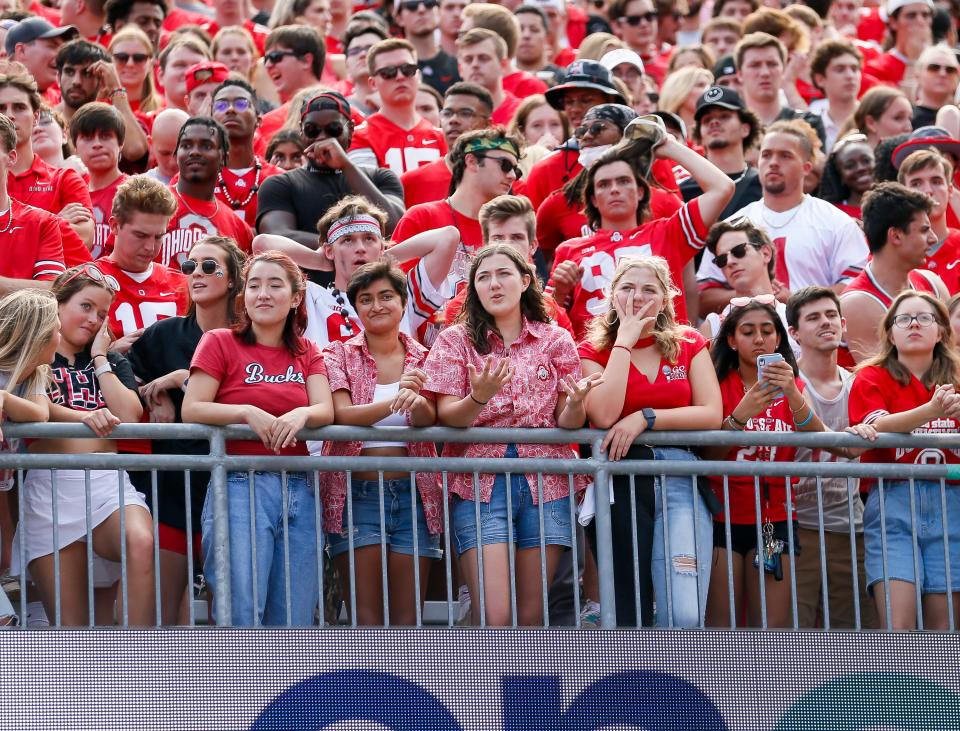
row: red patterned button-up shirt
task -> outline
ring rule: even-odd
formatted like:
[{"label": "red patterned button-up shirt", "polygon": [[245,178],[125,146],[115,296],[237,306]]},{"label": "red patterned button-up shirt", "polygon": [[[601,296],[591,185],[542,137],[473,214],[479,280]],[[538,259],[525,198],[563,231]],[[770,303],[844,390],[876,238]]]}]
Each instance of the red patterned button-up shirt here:
[{"label": "red patterned button-up shirt", "polygon": [[[323,351],[331,391],[348,390],[353,405],[372,404],[377,382],[377,366],[368,349],[365,336],[362,332],[344,342],[332,341]],[[325,531],[335,533],[342,532],[346,497],[346,476],[344,472],[321,472],[320,485],[323,508],[323,525]],[[429,532],[436,535],[442,531],[442,494],[438,473],[417,473],[417,489],[423,505]],[[419,343],[402,332],[398,334],[406,350],[404,372],[423,367],[428,351]],[[338,442],[328,440],[323,444],[322,455],[355,457],[361,453],[362,441]],[[437,454],[434,443],[409,443],[408,451],[409,456],[435,458]]]},{"label": "red patterned button-up shirt", "polygon": [[[497,361],[507,356],[514,371],[513,378],[483,408],[472,426],[499,428],[556,428],[555,410],[561,389],[561,379],[569,373],[579,379],[581,372],[575,344],[569,332],[553,323],[530,322],[525,319],[518,339],[505,350],[501,337],[490,334],[491,356]],[[424,366],[428,375],[425,391],[465,398],[471,391],[468,362],[481,372],[488,355],[479,354],[471,343],[465,326],[461,324],[443,330],[434,344]],[[506,450],[506,444],[444,444],[444,457],[491,458],[502,457]],[[517,444],[518,456],[522,458],[574,458],[574,453],[569,445]],[[543,497],[545,502],[569,496],[568,475],[544,474],[542,480]],[[448,484],[450,491],[464,499],[473,499],[473,478],[471,474],[451,473]],[[495,475],[479,474],[480,501],[490,502]],[[526,474],[533,500],[537,502],[537,474]],[[586,476],[575,476],[574,483],[577,492],[586,488]]]}]

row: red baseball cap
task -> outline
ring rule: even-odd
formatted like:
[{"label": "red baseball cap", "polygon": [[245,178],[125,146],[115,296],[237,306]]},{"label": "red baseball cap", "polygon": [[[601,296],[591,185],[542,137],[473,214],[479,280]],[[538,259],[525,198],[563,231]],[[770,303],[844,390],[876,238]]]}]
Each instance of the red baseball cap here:
[{"label": "red baseball cap", "polygon": [[229,75],[229,69],[222,63],[211,61],[203,61],[188,68],[185,75],[186,85],[186,93],[189,94],[199,86],[209,83],[221,83],[227,79]]}]

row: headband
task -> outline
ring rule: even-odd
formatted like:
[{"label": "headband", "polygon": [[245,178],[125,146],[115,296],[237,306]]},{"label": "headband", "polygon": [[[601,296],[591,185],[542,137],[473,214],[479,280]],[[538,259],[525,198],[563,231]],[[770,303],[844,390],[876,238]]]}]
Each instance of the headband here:
[{"label": "headband", "polygon": [[301,121],[310,111],[331,110],[336,111],[348,119],[351,119],[351,109],[349,103],[340,95],[335,92],[326,91],[317,94],[304,103],[301,113]]},{"label": "headband", "polygon": [[370,233],[379,237],[383,235],[380,222],[373,216],[369,214],[360,214],[355,216],[345,216],[334,221],[328,229],[327,238],[327,243],[331,245],[343,237],[356,233]]},{"label": "headband", "polygon": [[518,148],[514,141],[504,137],[497,137],[493,138],[483,138],[473,139],[466,143],[463,149],[464,154],[496,150],[506,151],[519,159],[520,153]]}]

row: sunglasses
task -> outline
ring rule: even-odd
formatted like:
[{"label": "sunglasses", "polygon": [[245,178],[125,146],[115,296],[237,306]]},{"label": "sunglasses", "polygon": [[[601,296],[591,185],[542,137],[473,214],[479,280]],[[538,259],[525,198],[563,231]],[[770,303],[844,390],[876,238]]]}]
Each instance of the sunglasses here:
[{"label": "sunglasses", "polygon": [[280,63],[286,56],[294,56],[299,57],[298,52],[290,51],[274,50],[267,53],[263,56],[265,63],[276,64]]},{"label": "sunglasses", "polygon": [[411,78],[415,76],[419,70],[417,65],[412,63],[402,64],[384,67],[375,71],[374,74],[385,80],[395,79],[399,74],[405,78]]},{"label": "sunglasses", "polygon": [[131,54],[129,53],[119,52],[113,54],[113,60],[122,65],[127,65],[132,61],[134,65],[141,65],[147,62],[150,57],[148,54],[142,53],[137,53]]},{"label": "sunglasses", "polygon": [[943,72],[950,76],[956,75],[960,70],[957,66],[934,63],[930,63],[926,66],[926,70],[932,73],[939,73]]},{"label": "sunglasses", "polygon": [[475,153],[474,156],[479,160],[490,160],[498,163],[501,170],[505,175],[512,171],[518,180],[522,175],[522,171],[517,165],[507,158],[492,157]]},{"label": "sunglasses", "polygon": [[606,124],[600,121],[596,121],[589,125],[583,124],[577,127],[574,132],[574,136],[579,139],[589,135],[593,137],[597,136],[606,129]]},{"label": "sunglasses", "polygon": [[220,271],[220,265],[216,260],[208,258],[198,262],[191,259],[186,259],[182,261],[180,267],[183,274],[187,275],[191,275],[197,270],[198,264],[202,273],[206,275],[212,275]]},{"label": "sunglasses", "polygon": [[338,138],[344,133],[344,125],[338,122],[334,122],[322,127],[311,123],[307,123],[302,126],[301,132],[304,137],[311,140],[318,138],[322,133],[328,138]]},{"label": "sunglasses", "polygon": [[633,27],[639,26],[641,22],[652,23],[658,19],[658,15],[654,10],[649,12],[635,15],[622,16],[619,20],[620,22],[624,22]]},{"label": "sunglasses", "polygon": [[427,10],[435,8],[439,6],[438,0],[407,0],[400,3],[400,8],[409,12],[415,12],[422,6]]},{"label": "sunglasses", "polygon": [[229,100],[220,100],[214,101],[212,107],[214,112],[222,114],[229,110],[231,107],[240,113],[246,112],[253,107],[252,102],[248,99],[240,98]]},{"label": "sunglasses", "polygon": [[735,297],[730,300],[730,308],[739,308],[744,307],[752,303],[763,305],[772,305],[777,300],[774,294],[762,294],[751,297]]},{"label": "sunglasses", "polygon": [[103,284],[114,293],[121,291],[118,281],[113,276],[104,274],[97,268],[91,264],[84,264],[78,268],[75,272],[62,283],[61,288],[64,287],[72,281],[82,275],[86,276],[95,282]]},{"label": "sunglasses", "polygon": [[717,266],[722,269],[727,265],[731,255],[737,259],[743,259],[746,255],[748,245],[757,248],[760,248],[753,244],[748,242],[744,242],[733,247],[726,253],[716,256],[714,261]]}]

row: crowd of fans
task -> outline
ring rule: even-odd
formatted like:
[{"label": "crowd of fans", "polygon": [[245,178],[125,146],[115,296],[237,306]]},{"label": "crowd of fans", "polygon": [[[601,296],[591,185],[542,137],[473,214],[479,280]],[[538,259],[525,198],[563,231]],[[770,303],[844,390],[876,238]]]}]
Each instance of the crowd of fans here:
[{"label": "crowd of fans", "polygon": [[[919,590],[925,628],[945,629],[960,574],[960,494],[948,483],[907,480],[912,464],[958,464],[958,449],[871,449],[877,432],[956,433],[960,428],[960,107],[956,0],[762,0],[510,0],[501,4],[460,0],[177,0],[5,0],[0,19],[0,406],[5,420],[83,422],[90,438],[5,441],[3,449],[53,453],[205,454],[205,442],[111,440],[117,424],[144,421],[250,425],[259,440],[228,442],[230,455],[504,458],[504,474],[448,474],[448,506],[437,474],[365,470],[310,473],[230,472],[227,489],[230,560],[227,576],[212,569],[214,508],[204,473],[83,470],[4,474],[0,504],[0,573],[27,577],[32,623],[114,623],[121,554],[127,566],[125,611],[135,625],[184,623],[195,592],[189,564],[204,572],[210,597],[229,581],[234,625],[317,622],[322,542],[360,624],[414,624],[447,529],[465,622],[538,625],[582,523],[589,549],[571,581],[588,623],[598,617],[596,500],[611,500],[616,616],[620,626],[791,625],[794,581],[801,627],[834,626],[916,627]],[[570,445],[299,441],[300,430],[330,425],[603,428],[607,460],[856,461],[902,464],[904,477],[876,485],[842,479],[615,477],[605,486],[578,476],[510,473],[510,458],[575,458]],[[647,430],[851,431],[865,447],[825,450],[773,447],[652,448],[641,443]],[[88,576],[87,539],[96,557]]]}]

